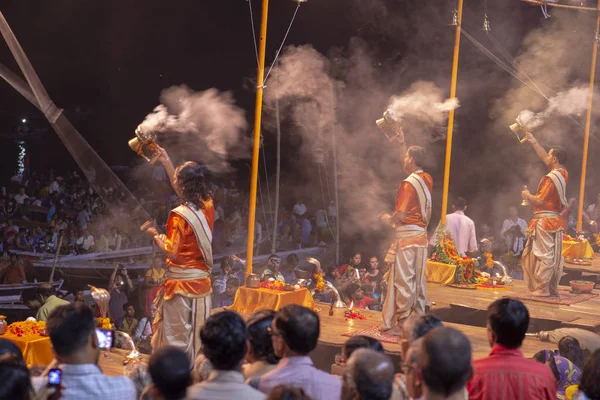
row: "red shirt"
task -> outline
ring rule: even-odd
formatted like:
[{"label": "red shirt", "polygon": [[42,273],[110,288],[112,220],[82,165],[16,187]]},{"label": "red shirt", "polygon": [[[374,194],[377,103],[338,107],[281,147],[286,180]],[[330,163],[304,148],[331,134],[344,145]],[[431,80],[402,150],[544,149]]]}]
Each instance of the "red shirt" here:
[{"label": "red shirt", "polygon": [[468,386],[470,400],[515,400],[519,399],[526,400],[535,400],[539,399],[556,400],[557,382],[549,367],[530,359],[525,359],[520,349],[510,349],[500,345],[495,345],[488,357],[473,362],[474,375]]}]

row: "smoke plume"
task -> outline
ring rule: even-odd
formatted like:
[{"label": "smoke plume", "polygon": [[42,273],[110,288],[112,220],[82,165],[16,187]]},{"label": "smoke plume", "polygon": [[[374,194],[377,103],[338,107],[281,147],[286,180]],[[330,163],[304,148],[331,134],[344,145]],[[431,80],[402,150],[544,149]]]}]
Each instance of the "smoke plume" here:
[{"label": "smoke plume", "polygon": [[566,91],[558,93],[557,95],[549,99],[548,104],[545,110],[538,113],[528,110],[524,110],[519,114],[518,118],[528,129],[534,129],[544,124],[550,117],[561,116],[575,116],[579,117],[583,111],[587,110],[588,96],[588,88],[584,87],[575,87]]},{"label": "smoke plume", "polygon": [[248,155],[248,141],[245,133],[248,127],[244,110],[235,105],[234,99],[230,93],[221,93],[215,88],[199,92],[195,92],[185,85],[171,87],[162,91],[160,98],[160,103],[145,119],[141,124],[141,128],[145,131],[153,131],[159,135],[176,133],[180,135],[178,144],[181,149],[185,149],[187,154],[201,158],[208,168],[220,170],[226,165],[228,159],[240,158]]},{"label": "smoke plume", "polygon": [[433,82],[419,81],[412,84],[404,93],[392,97],[388,108],[392,110],[395,118],[399,121],[406,118],[413,118],[423,123],[430,125],[438,125],[443,123],[447,116],[448,111],[458,108],[460,104],[457,98],[443,100],[445,91],[438,87]]}]

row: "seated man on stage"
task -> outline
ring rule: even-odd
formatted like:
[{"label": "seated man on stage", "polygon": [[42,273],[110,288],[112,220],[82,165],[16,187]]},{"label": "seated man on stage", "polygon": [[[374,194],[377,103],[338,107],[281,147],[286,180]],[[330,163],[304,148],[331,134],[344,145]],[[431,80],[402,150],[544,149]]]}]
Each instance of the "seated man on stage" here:
[{"label": "seated man on stage", "polygon": [[199,331],[205,320],[210,316],[211,304],[211,288],[210,273],[213,262],[211,245],[214,222],[214,209],[212,200],[205,182],[201,166],[193,162],[186,162],[175,170],[165,150],[161,148],[161,161],[171,179],[173,187],[182,201],[181,205],[171,210],[167,223],[167,234],[161,234],[148,222],[142,227],[167,257],[165,280],[157,296],[158,311],[153,326],[152,348],[156,350],[162,346],[169,345],[182,349],[189,355],[191,366],[200,350]]},{"label": "seated man on stage", "polygon": [[566,195],[566,186],[568,179],[568,173],[564,165],[567,159],[567,154],[565,148],[559,146],[551,148],[547,153],[530,132],[526,132],[526,137],[533,147],[536,153],[546,165],[550,172],[542,178],[538,186],[537,192],[534,196],[526,189],[522,191],[522,197],[532,204],[534,216],[529,225],[527,232],[528,239],[522,254],[521,262],[529,291],[534,295],[545,297],[552,296],[558,296],[558,284],[562,274],[563,267],[562,244],[563,220],[560,214],[563,209],[568,205]]},{"label": "seated man on stage", "polygon": [[420,313],[425,313],[426,298],[425,293],[426,289],[425,270],[428,244],[426,228],[431,216],[432,203],[431,194],[433,183],[432,177],[428,173],[424,172],[422,167],[425,160],[425,149],[418,146],[412,146],[406,151],[402,169],[409,175],[399,187],[395,211],[392,215],[386,214],[382,216],[382,221],[396,229],[396,240],[392,243],[384,262],[392,264],[390,270],[385,276],[388,292],[383,304],[382,313],[383,325],[380,329],[399,336],[399,330],[404,320],[413,312]]}]

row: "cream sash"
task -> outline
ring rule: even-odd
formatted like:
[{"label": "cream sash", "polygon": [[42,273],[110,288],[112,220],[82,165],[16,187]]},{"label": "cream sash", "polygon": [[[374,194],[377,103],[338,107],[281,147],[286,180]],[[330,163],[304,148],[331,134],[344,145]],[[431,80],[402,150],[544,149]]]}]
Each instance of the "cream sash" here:
[{"label": "cream sash", "polygon": [[426,233],[426,229],[417,225],[401,225],[396,228],[396,239],[409,238],[413,238],[418,237]]},{"label": "cream sash", "polygon": [[405,179],[405,181],[412,185],[416,192],[419,200],[420,209],[422,217],[422,221],[427,225],[431,217],[432,205],[431,194],[424,180],[416,173],[412,173],[410,176]]},{"label": "cream sash", "polygon": [[[554,170],[545,175],[550,178],[557,190],[563,208],[566,208],[568,205],[566,194],[566,182],[564,177],[558,170]],[[541,181],[540,184],[541,186]],[[539,187],[538,190],[539,192]]]},{"label": "cream sash", "polygon": [[206,217],[203,212],[187,205],[182,205],[172,210],[172,211],[185,219],[192,228],[196,237],[199,248],[208,267],[212,268],[213,263],[212,250],[212,233]]},{"label": "cream sash", "polygon": [[174,266],[170,266],[166,272],[166,279],[185,280],[192,280],[201,279],[210,276],[210,273],[202,270],[197,269],[183,268]]}]

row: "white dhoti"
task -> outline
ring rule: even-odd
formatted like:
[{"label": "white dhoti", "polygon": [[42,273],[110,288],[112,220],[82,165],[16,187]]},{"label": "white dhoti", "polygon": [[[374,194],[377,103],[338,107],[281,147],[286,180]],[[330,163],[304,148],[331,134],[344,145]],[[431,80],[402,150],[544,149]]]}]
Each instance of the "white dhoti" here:
[{"label": "white dhoti", "polygon": [[[395,327],[399,321],[408,317],[411,313],[415,312],[420,314],[425,313],[426,301],[426,287],[425,270],[427,258],[427,247],[421,246],[408,246],[404,248],[400,248],[401,240],[397,240],[397,246],[395,260],[390,270],[386,275],[387,290],[387,294],[382,307],[382,316],[383,324],[386,329],[391,329]],[[406,238],[407,236],[399,232],[399,236]],[[428,242],[425,235],[425,243]],[[424,234],[420,231],[419,235]]]},{"label": "white dhoti", "polygon": [[529,237],[522,254],[521,262],[524,273],[524,278],[527,284],[529,290],[533,295],[544,296],[558,296],[558,284],[561,277],[563,269],[562,242],[562,231],[550,232],[544,231],[541,227],[542,223],[538,223]]},{"label": "white dhoti", "polygon": [[210,315],[210,311],[212,306],[210,294],[202,298],[190,298],[179,295],[175,295],[171,300],[163,300],[159,297],[157,314],[153,326],[156,327],[151,341],[153,350],[168,345],[181,349],[187,353],[192,367],[196,357],[200,350],[200,330]]}]

